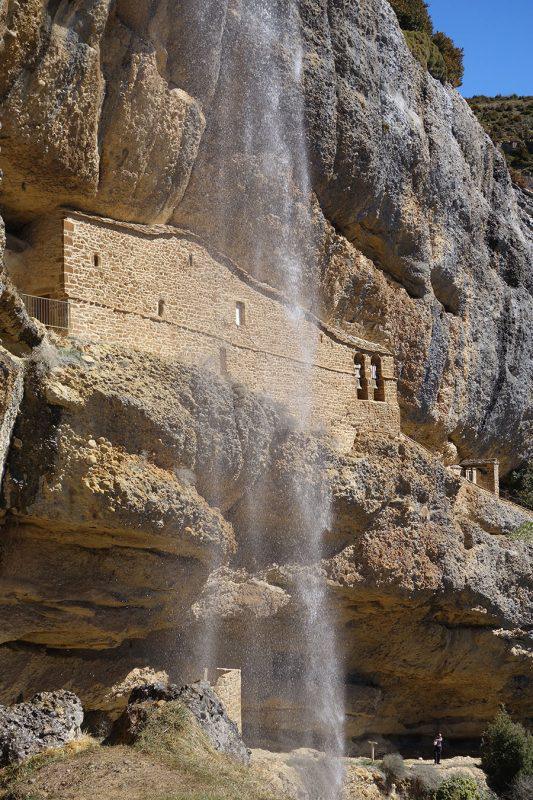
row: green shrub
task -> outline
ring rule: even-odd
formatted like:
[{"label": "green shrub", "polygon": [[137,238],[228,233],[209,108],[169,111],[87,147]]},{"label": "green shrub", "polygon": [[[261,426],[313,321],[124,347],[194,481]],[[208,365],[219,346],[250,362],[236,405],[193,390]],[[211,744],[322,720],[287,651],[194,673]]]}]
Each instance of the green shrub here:
[{"label": "green shrub", "polygon": [[414,766],[409,777],[410,789],[409,796],[416,800],[434,800],[435,793],[444,780],[438,770],[434,767],[429,765],[421,765],[419,766]]},{"label": "green shrub", "polygon": [[443,33],[439,32],[433,35],[433,27],[427,5],[423,0],[389,0],[397,16],[407,42],[414,56],[431,75],[442,82],[449,82],[456,87],[460,86],[464,72],[463,59],[463,50],[456,47],[451,39]]},{"label": "green shrub", "polygon": [[385,755],[382,762],[382,769],[385,774],[387,786],[390,789],[392,785],[401,782],[406,777],[407,771],[404,761],[401,755],[397,753]]},{"label": "green shrub", "polygon": [[481,800],[480,790],[476,781],[472,776],[468,774],[456,773],[445,780],[436,791],[435,796],[435,800]]},{"label": "green shrub", "polygon": [[433,28],[427,5],[423,0],[389,0],[389,1],[397,16],[402,30],[417,31],[423,31],[430,35],[432,34]]},{"label": "green shrub", "polygon": [[419,31],[409,31],[404,31],[404,36],[411,51],[420,64],[432,74],[436,78],[442,81],[446,81],[446,66],[442,55],[427,33]]},{"label": "green shrub", "polygon": [[517,540],[524,541],[533,541],[533,522],[525,522],[510,534],[510,538]]},{"label": "green shrub", "polygon": [[511,499],[524,506],[533,509],[533,461],[529,461],[521,465],[518,469],[511,472],[509,476],[505,479],[505,487],[508,491]]},{"label": "green shrub", "polygon": [[506,791],[518,777],[533,775],[533,736],[521,725],[514,722],[503,708],[483,734],[481,749],[482,757],[482,767],[487,775],[489,784],[498,792]]},{"label": "green shrub", "polygon": [[445,64],[446,74],[446,80],[455,87],[461,86],[464,73],[464,52],[462,48],[456,47],[453,41],[445,34],[441,32],[437,32],[433,37],[433,43],[435,44],[442,56]]}]

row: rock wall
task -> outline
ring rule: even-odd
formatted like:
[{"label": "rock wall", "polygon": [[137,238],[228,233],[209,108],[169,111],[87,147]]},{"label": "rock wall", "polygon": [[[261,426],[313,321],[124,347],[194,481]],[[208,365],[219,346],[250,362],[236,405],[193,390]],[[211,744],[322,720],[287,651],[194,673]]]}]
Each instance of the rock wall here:
[{"label": "rock wall", "polygon": [[[146,222],[177,222],[204,234],[249,270],[274,284],[279,283],[280,208],[276,196],[287,175],[271,180],[269,136],[258,137],[251,146],[244,132],[270,129],[261,97],[268,96],[268,76],[274,74],[285,90],[280,99],[290,135],[292,113],[304,103],[314,194],[314,236],[305,246],[311,261],[318,253],[319,274],[310,277],[322,287],[322,311],[359,335],[370,335],[392,346],[399,366],[400,396],[407,426],[414,436],[442,449],[452,440],[464,456],[500,457],[506,470],[526,454],[532,437],[526,414],[531,383],[531,240],[504,162],[458,93],[432,79],[412,58],[387,0],[304,0],[276,7],[282,30],[275,47],[261,37],[256,20],[269,11],[262,0],[227,0],[199,5],[193,0],[141,0],[132,11],[128,2],[75,0],[67,5],[37,0],[23,6],[10,0],[3,5],[0,99],[5,123],[2,158],[5,175],[3,208],[10,227],[16,228],[63,203],[115,217]],[[288,53],[299,30],[302,41],[303,93],[289,69]],[[259,248],[262,259],[249,261]]]},{"label": "rock wall", "polygon": [[[402,434],[358,439],[353,452],[341,458],[321,438],[295,434],[281,408],[204,370],[110,345],[55,341],[30,320],[8,280],[2,280],[0,306],[1,341],[20,363],[4,357],[6,388],[16,385],[16,365],[24,369],[24,393],[12,436],[6,424],[0,596],[5,621],[0,646],[3,700],[61,686],[76,690],[89,709],[107,710],[110,687],[134,669],[150,665],[179,679],[194,663],[198,632],[213,624],[219,632],[219,663],[243,667],[245,737],[281,746],[310,730],[297,675],[302,652],[294,569],[309,569],[309,580],[326,579],[342,648],[350,738],[378,735],[412,741],[442,724],[446,736],[464,740],[478,735],[501,701],[524,721],[531,717],[531,545],[511,535],[530,516],[451,475],[437,458]],[[501,459],[505,471],[530,449],[531,336],[530,200],[515,193],[504,163],[458,94],[436,82],[412,59],[387,0],[303,0],[278,7],[287,27],[277,43],[254,39],[254,59],[246,59],[261,0],[185,0],[5,2],[0,8],[4,191],[3,206],[9,233],[23,249],[49,214],[64,204],[125,220],[186,224],[272,287],[280,284],[279,249],[267,247],[281,232],[277,190],[287,175],[270,184],[269,135],[247,144],[243,109],[260,131],[264,108],[256,103],[273,69],[286,88],[281,100],[288,113],[304,104],[312,177],[313,236],[306,242],[309,284],[321,286],[319,315],[354,334],[389,344],[396,357],[405,431],[436,449]],[[333,518],[322,565],[288,565],[287,557],[304,533],[291,492],[316,480],[333,496]],[[301,32],[303,89],[286,66],[295,23]],[[215,188],[221,175],[229,176],[223,197]],[[260,243],[262,259],[249,258]]]},{"label": "rock wall", "polygon": [[[149,665],[176,680],[202,672],[202,637],[218,631],[214,663],[243,668],[243,729],[246,742],[279,746],[316,741],[307,716],[309,700],[299,685],[299,660],[304,656],[295,570],[308,569],[310,581],[327,578],[329,602],[333,605],[345,681],[349,739],[377,734],[412,742],[441,721],[448,738],[476,737],[502,701],[523,720],[532,715],[530,685],[531,545],[508,536],[530,517],[525,512],[454,476],[425,450],[402,435],[360,437],[352,454],[342,457],[328,449],[327,441],[295,433],[282,409],[238,385],[232,385],[208,372],[107,345],[70,345],[55,349],[53,362],[36,353],[26,367],[25,393],[8,456],[4,486],[0,598],[5,622],[0,650],[3,701],[62,686],[78,693],[87,709],[109,711],[109,690],[133,669]],[[286,563],[305,533],[293,493],[318,479],[333,498],[333,518],[322,567]]]}]

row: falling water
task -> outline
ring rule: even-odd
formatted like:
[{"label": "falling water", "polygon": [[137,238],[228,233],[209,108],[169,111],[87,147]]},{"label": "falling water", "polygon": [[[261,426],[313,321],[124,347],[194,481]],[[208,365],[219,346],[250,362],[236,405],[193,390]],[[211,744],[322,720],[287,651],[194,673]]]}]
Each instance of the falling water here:
[{"label": "falling water", "polygon": [[[312,194],[306,138],[304,96],[304,51],[297,3],[272,0],[243,0],[230,21],[219,82],[215,127],[206,132],[210,152],[202,153],[190,183],[209,187],[202,194],[201,222],[205,230],[206,220],[214,220],[210,234],[219,247],[265,279],[275,282],[288,300],[287,313],[301,351],[299,360],[305,365],[295,376],[295,392],[299,401],[298,424],[302,432],[310,427],[314,394],[312,365],[317,345],[317,333],[310,337],[303,334],[302,307],[317,306],[318,266],[312,212]],[[296,472],[289,488],[292,519],[296,519],[294,541],[284,559],[292,563],[293,595],[299,606],[301,667],[293,688],[306,708],[308,728],[316,735],[307,743],[319,743],[328,755],[322,765],[320,782],[314,774],[311,797],[328,800],[340,797],[343,772],[338,757],[342,753],[344,737],[343,691],[333,616],[329,608],[325,575],[322,565],[325,532],[330,527],[331,501],[323,480],[324,468],[316,457],[313,474],[305,480]],[[252,546],[260,561],[268,560],[270,545],[253,508],[262,507],[264,488],[259,480],[248,492],[248,533],[256,538]],[[199,206],[186,201],[182,212],[193,225]],[[262,636],[261,650],[268,646],[268,637]],[[209,641],[215,636],[215,628],[211,629]],[[275,375],[264,378],[275,381]]]}]

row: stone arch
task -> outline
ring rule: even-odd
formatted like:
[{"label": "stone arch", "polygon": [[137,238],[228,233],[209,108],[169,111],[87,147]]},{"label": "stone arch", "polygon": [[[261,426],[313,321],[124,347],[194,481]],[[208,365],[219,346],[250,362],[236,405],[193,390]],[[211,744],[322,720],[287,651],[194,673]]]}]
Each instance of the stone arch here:
[{"label": "stone arch", "polygon": [[382,362],[381,357],[377,355],[373,355],[371,359],[371,384],[373,395],[374,401],[385,402],[385,386],[383,377]]}]

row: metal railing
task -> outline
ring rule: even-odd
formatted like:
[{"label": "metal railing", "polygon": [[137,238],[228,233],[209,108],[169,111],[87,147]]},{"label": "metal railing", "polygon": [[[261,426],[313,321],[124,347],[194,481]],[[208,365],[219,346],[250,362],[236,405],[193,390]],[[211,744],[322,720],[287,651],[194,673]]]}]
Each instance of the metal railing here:
[{"label": "metal railing", "polygon": [[70,309],[68,300],[59,300],[41,297],[25,294],[19,294],[25,305],[29,315],[35,318],[48,327],[66,330],[70,329]]}]

